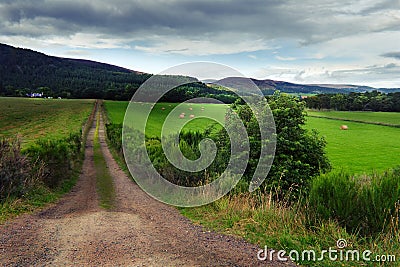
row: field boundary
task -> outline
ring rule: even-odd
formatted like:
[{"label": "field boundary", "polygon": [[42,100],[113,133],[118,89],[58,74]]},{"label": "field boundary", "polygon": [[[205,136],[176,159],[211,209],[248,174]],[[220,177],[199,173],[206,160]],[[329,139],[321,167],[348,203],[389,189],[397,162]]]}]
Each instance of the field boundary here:
[{"label": "field boundary", "polygon": [[359,120],[350,119],[331,117],[315,115],[307,115],[307,117],[320,118],[333,120],[342,121],[353,122],[367,124],[383,126],[398,128],[400,128],[400,124],[393,124],[378,122],[371,122]]}]

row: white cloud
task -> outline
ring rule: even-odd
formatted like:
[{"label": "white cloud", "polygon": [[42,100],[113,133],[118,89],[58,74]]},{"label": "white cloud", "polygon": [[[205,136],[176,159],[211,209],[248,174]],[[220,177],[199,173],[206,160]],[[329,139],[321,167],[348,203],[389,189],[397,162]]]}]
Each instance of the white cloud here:
[{"label": "white cloud", "polygon": [[64,51],[64,55],[69,56],[76,57],[89,56],[91,53],[87,50],[69,50],[65,52]]},{"label": "white cloud", "polygon": [[275,58],[281,61],[293,61],[298,59],[294,57],[283,57],[278,55],[276,56],[275,57]]},{"label": "white cloud", "polygon": [[297,83],[312,84],[346,84],[367,85],[375,87],[398,88],[400,87],[400,66],[393,63],[381,65],[369,66],[362,67],[351,65],[334,65],[327,67],[323,67],[315,65],[303,66],[281,67],[272,66],[263,68],[255,72],[253,76],[262,79],[268,78],[269,79],[280,80]]},{"label": "white cloud", "polygon": [[51,45],[65,45],[69,47],[77,48],[96,49],[102,49],[119,48],[128,49],[129,47],[127,44],[128,40],[124,38],[112,38],[108,36],[104,36],[103,34],[93,33],[77,33],[70,36],[52,36],[42,41]]},{"label": "white cloud", "polygon": [[218,55],[227,54],[232,54],[244,52],[251,52],[272,49],[266,42],[261,39],[241,38],[244,35],[228,33],[213,37],[208,37],[204,36],[194,39],[182,37],[166,36],[154,36],[145,41],[150,45],[138,45],[134,46],[135,49],[149,53],[160,54],[171,53],[192,56],[194,55],[199,56],[220,54]]}]

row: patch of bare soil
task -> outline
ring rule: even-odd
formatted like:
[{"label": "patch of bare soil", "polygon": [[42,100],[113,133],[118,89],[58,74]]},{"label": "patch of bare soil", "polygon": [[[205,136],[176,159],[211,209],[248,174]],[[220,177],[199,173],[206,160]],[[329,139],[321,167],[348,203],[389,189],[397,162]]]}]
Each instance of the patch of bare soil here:
[{"label": "patch of bare soil", "polygon": [[40,265],[69,266],[73,265],[86,266],[248,266],[296,266],[289,262],[261,262],[257,260],[258,247],[237,238],[206,231],[202,227],[194,225],[174,208],[156,201],[141,190],[119,167],[112,157],[105,142],[104,125],[101,120],[99,135],[102,150],[110,172],[113,177],[116,195],[115,208],[109,212],[99,208],[96,190],[96,177],[93,160],[93,152],[94,124],[89,134],[85,150],[85,159],[81,176],[73,190],[58,202],[43,210],[31,215],[25,215],[0,226],[0,266],[23,266]]}]

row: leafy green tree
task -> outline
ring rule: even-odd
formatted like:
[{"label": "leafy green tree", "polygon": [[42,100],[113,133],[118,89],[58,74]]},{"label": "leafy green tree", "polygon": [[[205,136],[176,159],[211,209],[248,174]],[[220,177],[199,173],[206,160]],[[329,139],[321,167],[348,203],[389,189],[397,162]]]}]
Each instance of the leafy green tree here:
[{"label": "leafy green tree", "polygon": [[[269,192],[272,188],[283,194],[289,191],[293,192],[292,196],[296,196],[300,191],[306,188],[311,178],[316,176],[330,169],[330,165],[325,152],[326,141],[315,131],[309,131],[304,128],[305,120],[305,103],[300,101],[295,97],[284,94],[276,94],[268,98],[268,102],[274,118],[276,127],[276,149],[274,161],[266,180],[264,182],[262,190]],[[247,130],[251,147],[249,164],[244,177],[247,182],[250,182],[254,171],[257,165],[260,154],[261,143],[269,140],[261,140],[259,128],[256,118],[247,105],[236,105],[236,112],[242,120]],[[221,136],[228,138],[226,134]]]},{"label": "leafy green tree", "polygon": [[338,110],[344,110],[346,109],[347,99],[346,101],[346,96],[342,94],[336,94],[331,97],[331,104],[330,104],[333,109]]}]

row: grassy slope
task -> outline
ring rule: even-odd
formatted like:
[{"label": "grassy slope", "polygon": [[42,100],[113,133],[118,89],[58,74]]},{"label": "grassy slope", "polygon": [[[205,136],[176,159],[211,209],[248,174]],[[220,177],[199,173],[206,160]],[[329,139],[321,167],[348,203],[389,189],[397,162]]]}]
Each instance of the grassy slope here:
[{"label": "grassy slope", "polygon": [[[306,127],[310,129],[317,129],[321,135],[325,137],[327,141],[327,153],[334,169],[344,169],[354,173],[361,173],[375,171],[382,171],[400,164],[399,160],[400,150],[400,129],[391,127],[352,122],[320,118],[308,117]],[[350,129],[346,131],[340,130],[341,124],[346,124]]]},{"label": "grassy slope", "polygon": [[[213,120],[205,118],[190,119],[188,115],[205,116],[213,118],[217,118],[223,122],[228,105],[200,104],[184,104],[176,110],[179,114],[182,112],[186,113],[185,119],[179,119],[178,116],[173,116],[170,124],[164,126],[164,130],[166,134],[169,134],[177,132],[176,126],[180,123],[184,122],[188,122],[183,129],[188,130],[203,130],[215,122]],[[174,103],[158,103],[154,107],[147,124],[146,129],[146,136],[160,136],[163,123],[167,116],[178,104]],[[109,119],[114,123],[123,123],[125,112],[128,102],[105,101],[105,105]],[[141,118],[141,113],[136,115]],[[145,113],[145,109],[139,111]],[[204,111],[200,110],[204,106]],[[192,111],[188,109],[192,107]]]},{"label": "grassy slope", "polygon": [[59,138],[67,136],[70,132],[78,132],[89,115],[93,107],[93,100],[70,100],[48,99],[9,98],[0,98],[0,137],[13,137],[19,134],[22,138],[23,146],[28,145],[39,138]]}]

